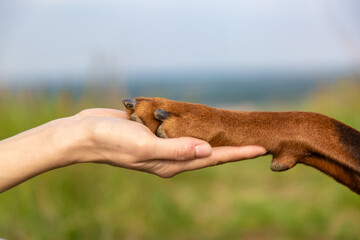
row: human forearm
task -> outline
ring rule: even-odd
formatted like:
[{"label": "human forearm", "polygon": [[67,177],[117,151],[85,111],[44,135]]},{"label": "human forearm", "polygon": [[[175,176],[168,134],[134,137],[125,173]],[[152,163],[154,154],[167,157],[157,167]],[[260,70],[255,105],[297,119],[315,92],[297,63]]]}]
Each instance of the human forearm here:
[{"label": "human forearm", "polygon": [[68,119],[58,119],[38,127],[19,134],[10,138],[0,141],[0,193],[26,180],[44,172],[57,168],[69,165],[74,162],[73,153],[73,147],[79,145],[75,144],[76,140],[76,135],[73,131],[73,137],[69,138],[69,132],[66,132],[66,129],[70,130],[69,126]]}]

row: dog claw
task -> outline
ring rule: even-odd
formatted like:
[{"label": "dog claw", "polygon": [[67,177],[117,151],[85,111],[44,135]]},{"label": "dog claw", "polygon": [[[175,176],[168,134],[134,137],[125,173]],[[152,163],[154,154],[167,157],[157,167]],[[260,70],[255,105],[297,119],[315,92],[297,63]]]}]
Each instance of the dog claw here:
[{"label": "dog claw", "polygon": [[130,99],[126,99],[122,101],[124,105],[127,109],[134,109],[137,102],[135,101],[137,100]]},{"label": "dog claw", "polygon": [[155,118],[162,121],[167,119],[168,117],[169,119],[169,113],[161,109],[156,109],[156,111],[154,113]]}]

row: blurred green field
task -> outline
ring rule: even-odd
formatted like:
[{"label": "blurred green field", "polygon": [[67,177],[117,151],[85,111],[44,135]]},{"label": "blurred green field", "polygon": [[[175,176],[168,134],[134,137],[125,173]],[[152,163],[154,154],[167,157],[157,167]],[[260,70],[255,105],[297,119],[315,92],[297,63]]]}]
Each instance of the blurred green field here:
[{"label": "blurred green field", "polygon": [[[77,165],[52,171],[34,178],[0,195],[0,238],[13,239],[197,239],[360,239],[360,197],[316,170],[302,165],[283,173],[274,173],[269,170],[270,157],[230,164],[181,174],[171,179],[163,179],[144,173],[115,168],[105,165],[89,164]],[[109,107],[122,109],[121,100],[126,94],[119,89],[113,87],[96,90],[86,90],[80,97],[66,89],[55,95],[40,91],[21,90],[13,92],[5,88],[0,89],[0,140],[53,119],[74,114],[82,109],[92,107]],[[320,87],[303,101],[294,106],[288,106],[282,103],[272,104],[271,110],[300,110],[321,112],[360,129],[360,83],[355,81],[340,81],[332,85]]]}]

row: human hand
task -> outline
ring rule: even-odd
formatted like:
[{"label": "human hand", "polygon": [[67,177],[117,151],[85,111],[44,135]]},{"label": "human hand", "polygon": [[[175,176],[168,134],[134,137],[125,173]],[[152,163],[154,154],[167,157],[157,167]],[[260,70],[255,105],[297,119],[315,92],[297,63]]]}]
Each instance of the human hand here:
[{"label": "human hand", "polygon": [[105,163],[116,166],[152,173],[161,177],[171,177],[181,172],[203,168],[229,162],[258,157],[266,153],[264,147],[256,146],[230,147],[221,147],[211,148],[209,144],[202,140],[187,137],[168,139],[163,139],[156,136],[145,126],[128,120],[128,115],[122,111],[111,109],[89,109],[81,112],[73,117],[72,121],[82,122],[82,128],[90,137],[91,143],[81,150],[77,149],[78,162],[92,162]]}]

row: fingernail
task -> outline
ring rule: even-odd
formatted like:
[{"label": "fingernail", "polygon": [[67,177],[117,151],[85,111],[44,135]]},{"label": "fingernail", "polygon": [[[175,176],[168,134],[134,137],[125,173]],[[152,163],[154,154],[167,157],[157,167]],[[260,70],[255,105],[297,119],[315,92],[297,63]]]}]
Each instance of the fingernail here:
[{"label": "fingernail", "polygon": [[209,156],[211,154],[212,150],[210,146],[211,145],[205,144],[201,144],[203,145],[199,145],[195,146],[195,157],[200,158]]}]

